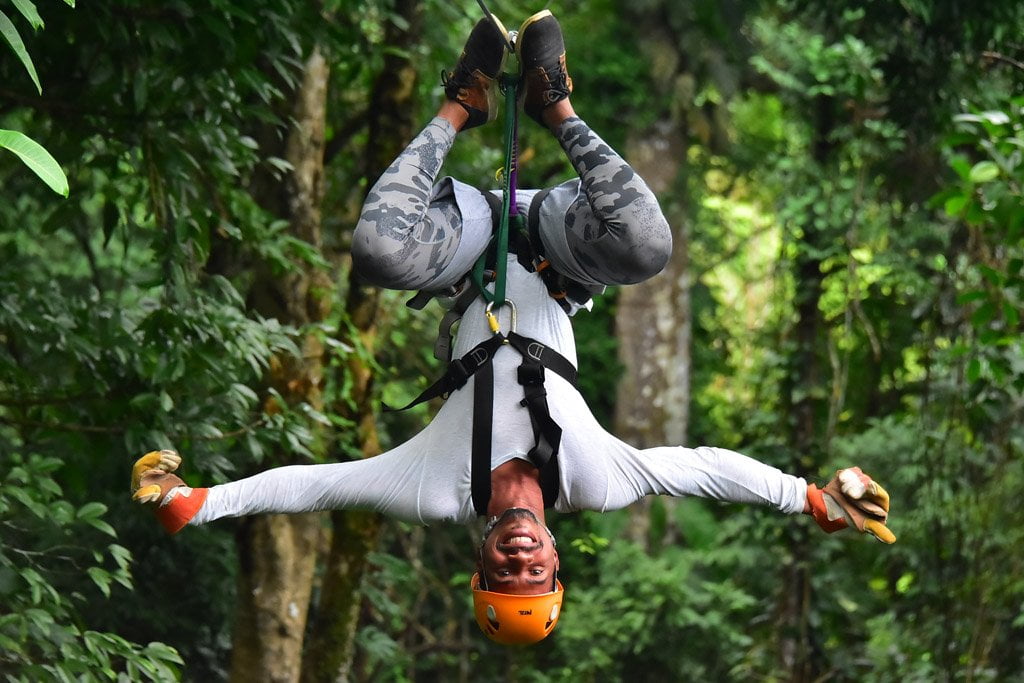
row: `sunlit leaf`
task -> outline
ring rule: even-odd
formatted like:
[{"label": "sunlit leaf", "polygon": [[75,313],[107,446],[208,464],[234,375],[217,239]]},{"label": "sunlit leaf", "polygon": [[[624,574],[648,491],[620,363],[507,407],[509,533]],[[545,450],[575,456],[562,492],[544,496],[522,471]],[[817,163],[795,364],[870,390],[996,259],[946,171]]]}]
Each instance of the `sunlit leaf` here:
[{"label": "sunlit leaf", "polygon": [[12,0],[13,4],[32,26],[36,30],[44,28],[44,23],[35,6],[30,0]]},{"label": "sunlit leaf", "polygon": [[998,166],[994,161],[980,161],[972,167],[969,176],[970,181],[978,184],[991,181],[999,176],[1000,170]]},{"label": "sunlit leaf", "polygon": [[66,176],[55,159],[40,145],[18,131],[4,130],[0,129],[0,148],[5,148],[19,156],[25,164],[55,192],[65,197],[69,195],[69,186]]},{"label": "sunlit leaf", "polygon": [[4,37],[29,74],[38,91],[41,95],[42,90],[40,82],[33,63],[16,28],[7,15],[0,11],[0,32]]}]

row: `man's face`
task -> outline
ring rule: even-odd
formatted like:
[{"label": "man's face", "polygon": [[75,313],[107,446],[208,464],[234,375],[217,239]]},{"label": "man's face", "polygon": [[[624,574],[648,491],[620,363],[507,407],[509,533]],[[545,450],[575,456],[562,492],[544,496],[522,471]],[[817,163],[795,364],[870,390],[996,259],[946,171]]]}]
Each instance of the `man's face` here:
[{"label": "man's face", "polygon": [[551,591],[558,566],[558,556],[553,539],[546,528],[531,511],[521,508],[510,508],[501,515],[485,538],[480,549],[479,570],[488,591],[524,595],[543,594]]}]

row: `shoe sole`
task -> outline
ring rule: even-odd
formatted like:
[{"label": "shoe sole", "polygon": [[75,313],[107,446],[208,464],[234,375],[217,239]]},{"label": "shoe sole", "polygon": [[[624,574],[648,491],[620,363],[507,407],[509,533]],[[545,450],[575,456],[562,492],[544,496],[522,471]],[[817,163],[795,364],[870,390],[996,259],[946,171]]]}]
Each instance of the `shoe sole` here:
[{"label": "shoe sole", "polygon": [[538,12],[529,17],[522,23],[518,32],[515,46],[516,50],[516,55],[519,61],[522,66],[521,42],[520,38],[524,35],[526,29],[532,24],[548,16],[553,16],[550,10],[545,9]]}]

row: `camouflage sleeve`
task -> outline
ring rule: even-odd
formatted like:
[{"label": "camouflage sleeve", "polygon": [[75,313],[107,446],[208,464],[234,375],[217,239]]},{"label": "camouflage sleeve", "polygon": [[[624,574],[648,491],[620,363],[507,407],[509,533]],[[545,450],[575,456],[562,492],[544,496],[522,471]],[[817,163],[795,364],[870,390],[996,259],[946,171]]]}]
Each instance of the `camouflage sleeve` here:
[{"label": "camouflage sleeve", "polygon": [[668,262],[672,247],[671,229],[653,193],[639,175],[580,118],[571,118],[561,124],[556,135],[579,176],[579,180],[565,183],[554,188],[546,195],[540,208],[541,236],[545,252],[558,271],[584,284],[616,285],[640,282],[660,272]]},{"label": "camouflage sleeve", "polygon": [[368,193],[354,234],[352,248],[354,267],[363,278],[374,285],[396,289],[440,289],[451,285],[465,273],[449,272],[462,238],[463,221],[449,181],[447,191],[433,187],[442,164],[455,139],[456,131],[445,119],[434,118],[392,163]]}]

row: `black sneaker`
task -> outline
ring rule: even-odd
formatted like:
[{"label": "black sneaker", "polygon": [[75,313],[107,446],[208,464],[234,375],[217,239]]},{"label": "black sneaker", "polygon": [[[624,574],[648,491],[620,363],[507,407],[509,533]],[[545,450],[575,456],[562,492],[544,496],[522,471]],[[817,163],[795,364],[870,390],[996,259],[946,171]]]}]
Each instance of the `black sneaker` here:
[{"label": "black sneaker", "polygon": [[485,17],[475,25],[452,72],[442,72],[442,81],[447,98],[460,104],[469,114],[469,118],[462,130],[481,125],[496,118],[500,107],[495,83],[501,72],[507,52],[508,33],[496,17],[493,22]]},{"label": "black sneaker", "polygon": [[572,90],[572,80],[567,73],[564,41],[559,23],[549,10],[543,10],[525,20],[519,30],[516,43],[516,50],[519,57],[524,83],[523,109],[527,115],[544,125],[541,114],[545,108],[568,97]]}]

